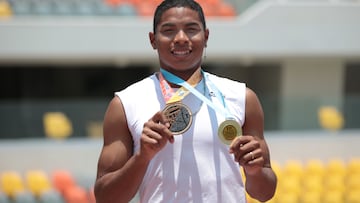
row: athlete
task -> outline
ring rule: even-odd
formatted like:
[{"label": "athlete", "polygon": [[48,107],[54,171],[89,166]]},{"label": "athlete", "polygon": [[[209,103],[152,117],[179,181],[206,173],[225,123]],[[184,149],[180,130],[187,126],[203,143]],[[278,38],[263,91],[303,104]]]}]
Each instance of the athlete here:
[{"label": "athlete", "polygon": [[[204,49],[206,48],[209,34],[202,9],[198,3],[192,0],[165,0],[157,8],[154,15],[153,31],[149,33],[149,39],[153,49],[157,51],[159,60],[159,71],[148,77],[116,93],[109,105],[104,117],[104,141],[102,151],[99,158],[95,192],[97,203],[111,203],[130,202],[138,192],[141,202],[194,202],[198,203],[225,202],[246,202],[246,192],[252,197],[260,201],[266,201],[272,198],[275,192],[277,180],[271,167],[269,150],[263,134],[264,126],[262,107],[255,93],[244,84],[206,72],[201,67]],[[244,180],[240,172],[244,172]]]}]

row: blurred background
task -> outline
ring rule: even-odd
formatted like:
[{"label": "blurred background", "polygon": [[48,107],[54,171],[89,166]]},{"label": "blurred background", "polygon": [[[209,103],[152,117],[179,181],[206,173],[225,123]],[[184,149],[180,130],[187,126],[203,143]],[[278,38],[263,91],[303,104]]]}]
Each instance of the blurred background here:
[{"label": "blurred background", "polygon": [[[77,202],[94,202],[92,190],[96,174],[96,166],[102,145],[102,120],[108,104],[115,92],[159,70],[157,56],[149,43],[148,32],[152,31],[152,17],[155,7],[161,0],[150,1],[132,0],[0,0],[0,202]],[[272,161],[279,178],[279,185],[277,193],[271,202],[335,202],[360,202],[360,99],[360,0],[199,0],[205,11],[210,35],[203,66],[206,71],[244,82],[258,94],[265,114],[265,136],[270,148]],[[257,202],[250,197],[248,202]]]}]

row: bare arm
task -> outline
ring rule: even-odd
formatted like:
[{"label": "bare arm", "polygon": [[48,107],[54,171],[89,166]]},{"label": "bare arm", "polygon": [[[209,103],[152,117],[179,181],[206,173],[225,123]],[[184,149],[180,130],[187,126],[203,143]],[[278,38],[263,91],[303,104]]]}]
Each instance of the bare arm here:
[{"label": "bare arm", "polygon": [[114,97],[110,103],[105,114],[103,131],[104,135],[104,145],[98,161],[98,167],[97,178],[95,184],[95,194],[97,203],[106,203],[110,202],[114,203],[129,202],[136,194],[144,176],[148,165],[153,156],[164,147],[168,140],[173,141],[171,138],[171,132],[168,130],[165,118],[160,112],[156,113],[149,121],[145,123],[141,138],[141,148],[139,152],[133,153],[133,142],[132,137],[128,128],[124,109],[121,101],[118,97]]},{"label": "bare arm", "polygon": [[264,119],[262,107],[255,93],[251,90],[247,88],[246,97],[246,103],[245,122],[243,126],[243,135],[232,142],[230,149],[230,153],[234,153],[235,159],[243,168],[245,173],[246,179],[245,187],[250,196],[261,201],[266,201],[272,198],[275,192],[277,181],[275,174],[271,168],[269,151],[268,146],[263,135],[264,127]]}]

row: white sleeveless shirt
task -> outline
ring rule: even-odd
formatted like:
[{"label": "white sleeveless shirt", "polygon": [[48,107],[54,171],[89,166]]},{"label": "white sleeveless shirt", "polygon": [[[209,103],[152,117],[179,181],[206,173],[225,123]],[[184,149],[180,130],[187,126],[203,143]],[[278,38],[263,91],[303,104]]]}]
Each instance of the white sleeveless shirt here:
[{"label": "white sleeveless shirt", "polygon": [[[211,108],[191,93],[181,101],[190,108],[193,114],[193,122],[189,130],[183,134],[175,136],[175,142],[172,144],[168,143],[153,159],[150,163],[139,190],[140,194],[140,201],[146,203],[156,203],[160,202],[169,203],[187,203],[191,202],[200,203],[209,203],[216,202],[221,203],[246,202],[244,187],[238,163],[234,161],[233,155],[228,153],[229,147],[221,142],[217,134],[218,127],[225,118],[223,114]],[[144,123],[148,120],[158,111],[164,109],[165,103],[157,76],[155,74],[134,84],[119,92],[114,93],[121,99],[123,104],[129,129],[133,138],[135,151],[139,150],[140,146],[140,138],[143,128]],[[245,117],[245,100],[246,88],[245,84],[216,76],[205,72],[203,80],[196,86],[197,90],[211,100],[217,105],[222,105],[221,98],[217,98],[211,91],[211,88],[207,86],[204,80],[210,80],[223,95],[227,107],[238,122],[243,125]]]}]

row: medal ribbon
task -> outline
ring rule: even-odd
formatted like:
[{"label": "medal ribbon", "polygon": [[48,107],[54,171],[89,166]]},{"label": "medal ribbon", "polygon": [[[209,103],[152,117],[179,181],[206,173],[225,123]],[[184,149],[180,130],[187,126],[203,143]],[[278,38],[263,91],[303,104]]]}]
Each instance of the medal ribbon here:
[{"label": "medal ribbon", "polygon": [[204,78],[207,84],[208,83],[215,92],[216,93],[216,97],[220,99],[221,97],[221,101],[223,104],[223,106],[216,105],[197,90],[185,81],[184,80],[169,72],[161,68],[160,67],[160,71],[164,78],[172,83],[179,85],[185,88],[193,94],[208,105],[210,107],[216,111],[225,115],[226,118],[233,118],[233,117],[230,113],[226,107],[226,106],[223,95],[221,93],[211,81],[205,78]]},{"label": "medal ribbon", "polygon": [[189,94],[189,92],[186,88],[182,87],[180,88],[174,93],[173,89],[171,87],[164,78],[163,74],[161,73],[160,72],[159,77],[161,90],[166,104],[173,103],[180,101],[184,98]]}]

